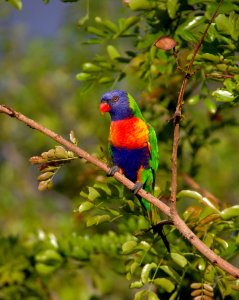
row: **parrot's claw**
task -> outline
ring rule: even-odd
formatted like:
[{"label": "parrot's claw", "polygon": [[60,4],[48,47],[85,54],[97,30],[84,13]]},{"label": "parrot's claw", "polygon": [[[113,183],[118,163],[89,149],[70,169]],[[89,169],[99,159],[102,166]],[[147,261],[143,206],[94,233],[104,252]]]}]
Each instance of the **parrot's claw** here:
[{"label": "parrot's claw", "polygon": [[143,184],[139,182],[136,182],[132,189],[130,190],[135,194],[137,194],[140,189],[143,188]]},{"label": "parrot's claw", "polygon": [[115,165],[116,166],[111,167],[108,173],[107,174],[108,177],[113,176],[115,176],[113,175],[117,172],[120,172],[120,168],[119,167]]}]

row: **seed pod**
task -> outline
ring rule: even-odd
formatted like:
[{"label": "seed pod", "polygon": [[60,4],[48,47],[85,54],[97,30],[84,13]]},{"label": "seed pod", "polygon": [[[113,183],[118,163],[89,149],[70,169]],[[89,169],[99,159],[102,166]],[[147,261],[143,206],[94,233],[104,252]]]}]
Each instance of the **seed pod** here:
[{"label": "seed pod", "polygon": [[39,181],[45,181],[52,177],[54,174],[54,172],[46,172],[44,173],[39,175],[37,179]]},{"label": "seed pod", "polygon": [[50,160],[55,158],[55,149],[50,149],[47,153],[48,159]]},{"label": "seed pod", "polygon": [[55,149],[55,157],[60,159],[64,159],[68,157],[67,151],[61,146],[56,146]]}]

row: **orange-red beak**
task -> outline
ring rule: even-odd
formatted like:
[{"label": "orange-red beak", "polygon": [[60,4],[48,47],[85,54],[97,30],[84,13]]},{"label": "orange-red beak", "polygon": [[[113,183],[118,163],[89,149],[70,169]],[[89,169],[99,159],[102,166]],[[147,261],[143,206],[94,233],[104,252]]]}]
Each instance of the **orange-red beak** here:
[{"label": "orange-red beak", "polygon": [[102,114],[106,112],[109,112],[110,111],[110,107],[108,103],[104,102],[100,103],[100,111]]}]

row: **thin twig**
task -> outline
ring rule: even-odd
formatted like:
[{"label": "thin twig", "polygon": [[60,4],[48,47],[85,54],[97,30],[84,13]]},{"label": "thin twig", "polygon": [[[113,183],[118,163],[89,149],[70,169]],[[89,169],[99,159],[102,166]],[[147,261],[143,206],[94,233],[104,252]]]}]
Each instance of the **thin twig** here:
[{"label": "thin twig", "polygon": [[205,76],[206,78],[221,79],[233,78],[236,76],[233,74],[227,74],[215,73],[207,74],[206,72]]},{"label": "thin twig", "polygon": [[[206,257],[214,264],[218,266],[234,277],[239,278],[239,269],[229,263],[217,255],[202,242],[187,226],[177,213],[173,218],[169,207],[151,194],[140,188],[138,194],[151,203],[157,207],[165,214],[171,218],[175,226],[184,237],[200,252]],[[0,113],[4,113],[11,117],[15,118],[24,123],[28,126],[39,131],[54,140],[58,143],[64,146],[73,152],[78,156],[86,160],[101,169],[107,173],[109,172],[109,167],[105,164],[82,149],[73,144],[54,132],[43,126],[33,120],[28,118],[22,114],[16,111],[11,108],[4,105],[0,105]],[[131,190],[135,184],[129,180],[118,172],[117,171],[114,175],[115,178],[125,186]]]},{"label": "thin twig", "polygon": [[177,158],[179,138],[180,128],[180,122],[182,113],[183,101],[184,95],[189,78],[192,76],[192,68],[195,58],[203,43],[208,30],[216,16],[221,5],[224,0],[220,0],[216,9],[216,10],[208,23],[206,28],[202,36],[193,52],[192,57],[188,65],[185,76],[180,89],[177,105],[174,116],[174,136],[173,140],[172,161],[172,175],[171,190],[170,203],[171,217],[177,214],[176,206],[177,184]]}]

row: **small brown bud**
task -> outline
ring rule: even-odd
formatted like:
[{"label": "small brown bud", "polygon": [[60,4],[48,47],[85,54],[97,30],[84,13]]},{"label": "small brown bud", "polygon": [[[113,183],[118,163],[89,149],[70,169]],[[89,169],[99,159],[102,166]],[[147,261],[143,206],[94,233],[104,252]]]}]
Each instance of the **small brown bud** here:
[{"label": "small brown bud", "polygon": [[165,51],[171,50],[172,49],[176,46],[177,42],[173,39],[172,38],[167,36],[164,36],[160,38],[155,42],[155,45],[156,47]]}]

